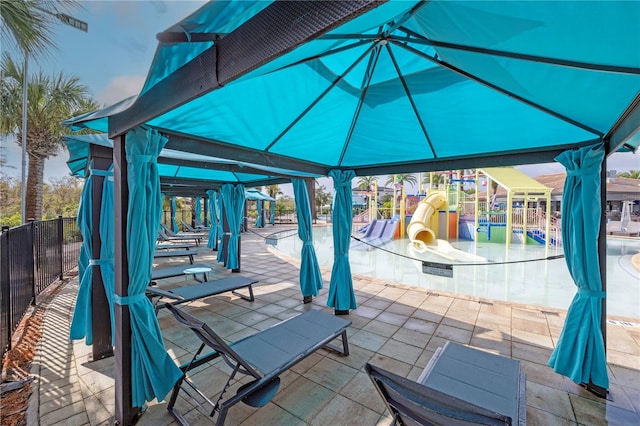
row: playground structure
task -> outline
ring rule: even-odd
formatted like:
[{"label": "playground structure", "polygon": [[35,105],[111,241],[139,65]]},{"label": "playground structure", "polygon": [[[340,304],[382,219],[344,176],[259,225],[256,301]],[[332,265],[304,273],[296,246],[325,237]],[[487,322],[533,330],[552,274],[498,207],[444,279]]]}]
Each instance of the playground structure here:
[{"label": "playground structure", "polygon": [[[394,191],[392,214],[398,223],[394,238],[404,238],[405,230],[415,251],[430,251],[449,259],[467,261],[481,260],[465,252],[459,252],[447,241],[451,239],[461,239],[505,244],[508,248],[514,241],[524,244],[560,245],[560,221],[551,215],[551,188],[547,187],[512,167],[480,168],[472,174],[465,175],[460,172],[432,172],[430,182],[434,182],[434,174],[445,176],[444,182],[437,185],[430,185],[416,196],[407,196],[403,187],[395,188],[401,194],[397,198]],[[367,232],[380,228],[380,221],[374,215]],[[373,206],[377,207],[377,200],[371,196],[372,207],[361,216],[377,214]],[[465,185],[469,189],[472,184],[476,192],[471,196],[462,190]],[[408,198],[420,200],[414,208],[408,202]],[[379,243],[385,241],[375,236],[370,239]],[[374,228],[373,221],[379,222]],[[397,207],[395,201],[399,198]]]}]

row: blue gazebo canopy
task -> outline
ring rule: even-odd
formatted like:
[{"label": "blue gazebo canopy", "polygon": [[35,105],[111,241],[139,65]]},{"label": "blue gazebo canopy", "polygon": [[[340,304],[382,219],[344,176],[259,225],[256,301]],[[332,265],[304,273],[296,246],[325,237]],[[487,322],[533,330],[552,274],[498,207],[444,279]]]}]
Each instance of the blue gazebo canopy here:
[{"label": "blue gazebo canopy", "polygon": [[[640,38],[637,34],[640,11],[639,2],[501,2],[460,2],[393,1],[358,4],[284,5],[264,2],[211,2],[159,35],[159,45],[140,96],[68,121],[75,128],[88,127],[115,135],[142,123],[162,130],[170,139],[166,148],[202,153],[221,152],[220,156],[237,159],[240,153],[253,154],[261,165],[285,159],[290,168],[326,175],[331,168],[352,169],[359,175],[441,169],[468,164],[482,166],[550,161],[561,151],[607,139],[607,152],[638,147],[640,138],[628,140],[638,129],[638,94],[640,90]],[[264,27],[264,21],[285,12],[317,16],[302,28],[289,28],[287,20]],[[195,75],[207,82],[194,87],[188,85]]]},{"label": "blue gazebo canopy", "polygon": [[[225,183],[240,183],[258,186],[289,182],[291,177],[302,178],[312,178],[318,176],[308,173],[231,160],[186,153],[169,149],[163,149],[160,154],[158,168],[162,186],[163,192],[179,196],[190,196],[195,194],[206,195],[206,190],[219,187]],[[84,177],[90,156],[90,144],[109,148],[113,148],[113,142],[104,134],[89,134],[87,135],[65,135],[64,140],[69,152],[69,159],[67,163],[72,175]],[[272,200],[267,195],[258,193],[266,200]]]},{"label": "blue gazebo canopy", "polygon": [[[186,162],[202,156],[333,177],[339,196],[334,232],[335,261],[328,303],[339,311],[356,308],[349,281],[348,244],[351,180],[357,176],[549,162],[565,151],[597,146],[604,150],[603,157],[619,150],[635,151],[640,144],[640,57],[640,1],[616,1],[391,1],[325,2],[213,1],[158,35],[159,44],[141,93],[110,107],[68,120],[66,124],[73,129],[87,128],[105,132],[116,141],[115,156],[131,146],[126,135],[143,125],[150,136],[160,132],[167,140],[164,149],[185,152]],[[127,422],[124,397],[115,393],[123,412],[117,413],[118,421]],[[127,277],[117,276],[116,292],[127,293]],[[184,164],[175,163],[171,172],[179,173]],[[132,220],[116,209],[120,221]],[[603,232],[597,249],[603,254]],[[114,179],[128,180],[124,173]],[[583,377],[594,378],[587,369]],[[600,316],[595,307],[591,318]]]}]

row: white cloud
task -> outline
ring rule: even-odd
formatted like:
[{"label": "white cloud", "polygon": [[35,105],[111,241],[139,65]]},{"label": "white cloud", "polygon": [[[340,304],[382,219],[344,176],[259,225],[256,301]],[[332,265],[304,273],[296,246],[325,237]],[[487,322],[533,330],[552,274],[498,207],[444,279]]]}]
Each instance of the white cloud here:
[{"label": "white cloud", "polygon": [[118,76],[112,79],[109,83],[100,93],[97,97],[98,103],[108,106],[113,104],[123,99],[139,93],[143,86],[146,77],[143,75],[128,75],[124,76]]}]

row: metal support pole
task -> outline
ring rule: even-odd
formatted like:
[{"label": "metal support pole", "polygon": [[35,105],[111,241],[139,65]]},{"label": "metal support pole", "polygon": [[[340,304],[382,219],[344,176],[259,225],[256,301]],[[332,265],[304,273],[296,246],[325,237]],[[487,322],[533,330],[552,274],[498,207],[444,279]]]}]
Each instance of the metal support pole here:
[{"label": "metal support pole", "polygon": [[[114,249],[115,294],[121,297],[128,297],[129,276],[127,237],[127,218],[129,199],[127,167],[125,145],[125,134],[114,138],[114,152],[113,156],[114,166]],[[132,407],[131,334],[129,306],[116,304],[115,310],[115,420],[120,425],[132,425],[140,409]]]},{"label": "metal support pole", "polygon": [[58,248],[57,246],[59,257],[59,265],[58,263],[59,271],[59,279],[62,280],[64,273],[64,261],[63,263],[64,255],[63,257],[64,249],[63,251],[64,245],[64,234],[63,217],[59,214],[57,221],[57,234]]},{"label": "metal support pole", "polygon": [[[607,167],[607,162],[606,157],[603,161],[600,175],[601,181],[601,190],[600,199],[601,197],[600,231],[598,237],[598,254],[601,280],[602,282],[602,292],[606,294],[607,288],[606,250],[606,219],[607,183],[606,171]],[[604,342],[605,352],[606,354],[607,340],[607,299],[605,296],[602,300],[601,330]]]},{"label": "metal support pole", "polygon": [[24,50],[23,88],[22,111],[21,143],[22,154],[21,161],[22,166],[21,183],[21,223],[23,224],[27,223],[26,212],[26,180],[27,172],[26,174],[27,162],[27,117],[28,95],[28,52]]}]

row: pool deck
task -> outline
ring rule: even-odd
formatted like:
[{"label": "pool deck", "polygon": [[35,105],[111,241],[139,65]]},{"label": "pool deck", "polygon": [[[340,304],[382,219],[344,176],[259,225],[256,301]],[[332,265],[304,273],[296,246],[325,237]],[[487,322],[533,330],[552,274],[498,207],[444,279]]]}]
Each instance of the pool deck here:
[{"label": "pool deck", "polygon": [[[363,368],[368,361],[415,381],[436,349],[449,340],[519,360],[526,375],[527,425],[640,425],[640,319],[609,320],[607,331],[607,356],[612,400],[599,399],[565,377],[556,374],[546,363],[561,331],[566,311],[496,301],[413,288],[405,285],[354,276],[354,286],[359,307],[346,317],[353,322],[348,331],[351,355],[343,358],[322,348],[282,375],[280,389],[270,403],[258,410],[239,403],[230,410],[226,425],[388,425],[392,421]],[[47,307],[42,335],[32,367],[34,379],[27,420],[30,425],[105,425],[114,423],[114,357],[92,362],[91,348],[82,341],[69,342],[69,328],[79,282],[74,278],[64,285]],[[228,292],[182,306],[211,325],[227,340],[235,341],[308,309],[334,312],[326,304],[330,271],[323,270],[325,287],[310,305],[301,304],[298,262],[271,251],[259,234],[266,235],[286,227],[270,227],[243,233],[241,274],[261,280],[254,288],[256,300],[250,303]],[[163,308],[158,317],[167,349],[178,362],[185,362],[200,342]],[[218,359],[204,367],[194,375],[199,385],[213,396],[218,393],[229,369]],[[164,425],[177,424],[166,410],[166,402],[153,401],[138,421],[138,425]],[[231,275],[215,261],[215,253],[201,246],[197,262],[211,265],[213,271],[209,279]],[[212,424],[212,420],[194,409],[182,398],[177,405],[191,424]],[[186,284],[186,277],[159,281],[160,288]],[[234,384],[227,395],[232,395],[239,384]],[[164,265],[176,265],[180,262],[160,262]]]}]

